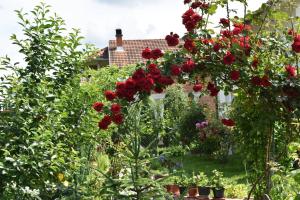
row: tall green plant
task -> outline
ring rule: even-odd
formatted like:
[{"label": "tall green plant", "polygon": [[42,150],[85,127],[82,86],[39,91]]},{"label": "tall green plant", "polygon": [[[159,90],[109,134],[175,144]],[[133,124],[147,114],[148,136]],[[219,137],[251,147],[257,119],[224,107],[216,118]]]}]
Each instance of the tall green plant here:
[{"label": "tall green plant", "polygon": [[156,159],[151,157],[151,144],[147,147],[143,147],[141,143],[141,126],[143,122],[141,114],[142,114],[143,103],[141,101],[140,103],[131,105],[128,109],[128,112],[131,114],[127,117],[126,121],[119,130],[119,134],[122,135],[125,146],[122,152],[122,169],[117,177],[113,177],[107,174],[103,174],[106,178],[106,182],[103,187],[101,195],[105,198],[138,200],[155,198],[156,199],[164,199],[164,190],[159,180],[153,180],[153,172],[151,171],[150,164],[151,159]]},{"label": "tall green plant", "polygon": [[1,65],[7,69],[12,69],[12,74],[5,79],[8,83],[4,103],[7,107],[7,112],[0,112],[1,117],[0,136],[0,171],[1,175],[0,188],[0,199],[51,199],[60,197],[65,189],[61,181],[74,182],[73,174],[78,169],[80,161],[79,154],[81,145],[91,142],[93,138],[91,128],[84,131],[82,124],[84,120],[89,121],[85,117],[91,105],[80,91],[80,80],[78,76],[84,68],[86,54],[82,49],[79,31],[74,29],[71,33],[66,32],[64,21],[55,14],[51,14],[49,6],[41,3],[31,11],[32,17],[21,11],[16,11],[19,18],[19,23],[23,30],[23,35],[20,40],[15,34],[10,39],[19,47],[19,51],[24,57],[24,63],[11,65],[8,59],[4,59]]}]

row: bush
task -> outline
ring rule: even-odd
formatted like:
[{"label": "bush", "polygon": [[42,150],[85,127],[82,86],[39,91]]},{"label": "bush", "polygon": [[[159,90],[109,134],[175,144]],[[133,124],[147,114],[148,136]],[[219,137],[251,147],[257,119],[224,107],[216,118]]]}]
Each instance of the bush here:
[{"label": "bush", "polygon": [[183,115],[179,123],[179,132],[181,140],[184,145],[189,145],[194,142],[197,141],[199,141],[199,130],[196,129],[196,123],[199,121],[204,121],[205,119],[205,117],[203,113],[203,109],[198,105],[194,103],[192,103],[191,106],[183,111]]},{"label": "bush", "polygon": [[247,197],[248,191],[248,189],[246,185],[238,184],[233,185],[229,184],[227,186],[226,184],[225,191],[225,196],[228,198],[243,198]]}]

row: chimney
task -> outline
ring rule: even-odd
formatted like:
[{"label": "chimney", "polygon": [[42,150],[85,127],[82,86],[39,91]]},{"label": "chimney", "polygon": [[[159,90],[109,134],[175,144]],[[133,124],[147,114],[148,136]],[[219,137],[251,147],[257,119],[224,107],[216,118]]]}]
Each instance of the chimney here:
[{"label": "chimney", "polygon": [[123,44],[122,35],[123,37],[122,33],[122,29],[116,29],[116,41],[117,49],[115,50],[120,51],[124,51],[123,46]]}]

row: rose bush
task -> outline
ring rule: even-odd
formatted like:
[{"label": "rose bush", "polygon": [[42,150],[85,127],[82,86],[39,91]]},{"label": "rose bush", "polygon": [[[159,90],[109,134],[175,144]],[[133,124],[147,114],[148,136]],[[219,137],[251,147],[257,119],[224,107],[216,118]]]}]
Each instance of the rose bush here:
[{"label": "rose bush", "polygon": [[[202,92],[216,97],[221,89],[226,93],[231,92],[244,95],[245,101],[256,99],[258,103],[268,108],[267,122],[261,130],[265,132],[263,151],[264,163],[259,170],[263,172],[264,181],[260,183],[263,189],[259,195],[263,192],[270,193],[270,172],[271,150],[274,134],[274,124],[278,121],[289,125],[294,118],[299,118],[299,101],[300,93],[298,67],[298,54],[300,50],[300,34],[296,34],[298,29],[291,18],[292,31],[268,27],[267,31],[263,28],[268,22],[267,17],[271,18],[276,15],[272,12],[273,6],[272,2],[262,7],[264,15],[263,19],[255,24],[255,15],[247,13],[247,1],[239,0],[245,7],[244,18],[230,17],[231,11],[229,7],[229,1],[193,1],[187,0],[183,2],[189,6],[188,10],[182,15],[182,22],[188,32],[183,36],[184,44],[179,46],[179,50],[171,53],[166,52],[156,49],[145,48],[141,54],[145,61],[139,64],[137,70],[126,80],[117,83],[115,92],[118,97],[111,102],[120,104],[126,111],[126,105],[142,100],[150,95],[153,90],[159,92],[175,82],[184,82],[188,79],[191,83],[195,83],[194,90],[200,92],[199,79],[202,85],[206,85],[206,89]],[[228,17],[220,19],[219,32],[209,29],[207,25],[210,21],[210,17],[215,13],[218,7],[226,7]],[[100,129],[106,129],[110,123],[110,118],[114,113],[105,108],[106,114],[99,124]],[[235,123],[235,119],[223,118],[222,123],[227,126],[235,126],[239,129],[239,123]],[[171,47],[178,43],[173,33],[166,37],[167,42]],[[289,135],[293,130],[286,130],[285,134]],[[110,107],[110,103],[104,106]]]}]

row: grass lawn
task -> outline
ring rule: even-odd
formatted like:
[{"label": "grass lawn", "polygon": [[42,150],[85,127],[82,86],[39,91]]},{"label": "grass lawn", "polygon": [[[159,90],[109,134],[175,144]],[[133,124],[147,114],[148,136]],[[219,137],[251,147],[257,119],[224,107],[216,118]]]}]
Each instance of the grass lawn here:
[{"label": "grass lawn", "polygon": [[246,197],[247,193],[249,189],[249,184],[247,184],[247,179],[245,170],[241,159],[237,156],[231,156],[227,162],[223,163],[214,159],[202,156],[196,155],[186,155],[175,160],[179,161],[183,163],[183,168],[187,173],[192,174],[193,172],[197,173],[200,171],[205,173],[209,178],[212,174],[211,172],[215,169],[219,171],[223,172],[225,181],[226,182],[225,186],[226,190],[226,196],[232,198],[241,198]]},{"label": "grass lawn", "polygon": [[223,172],[224,176],[224,178],[228,181],[232,183],[239,184],[247,184],[246,174],[243,163],[239,157],[235,156],[230,157],[227,162],[223,163],[219,161],[215,160],[211,158],[195,155],[186,155],[184,156],[177,159],[177,160],[183,163],[183,169],[188,173],[196,172],[194,173],[196,173],[200,171],[203,172],[209,176],[211,175],[212,170],[216,169],[219,171]]}]

